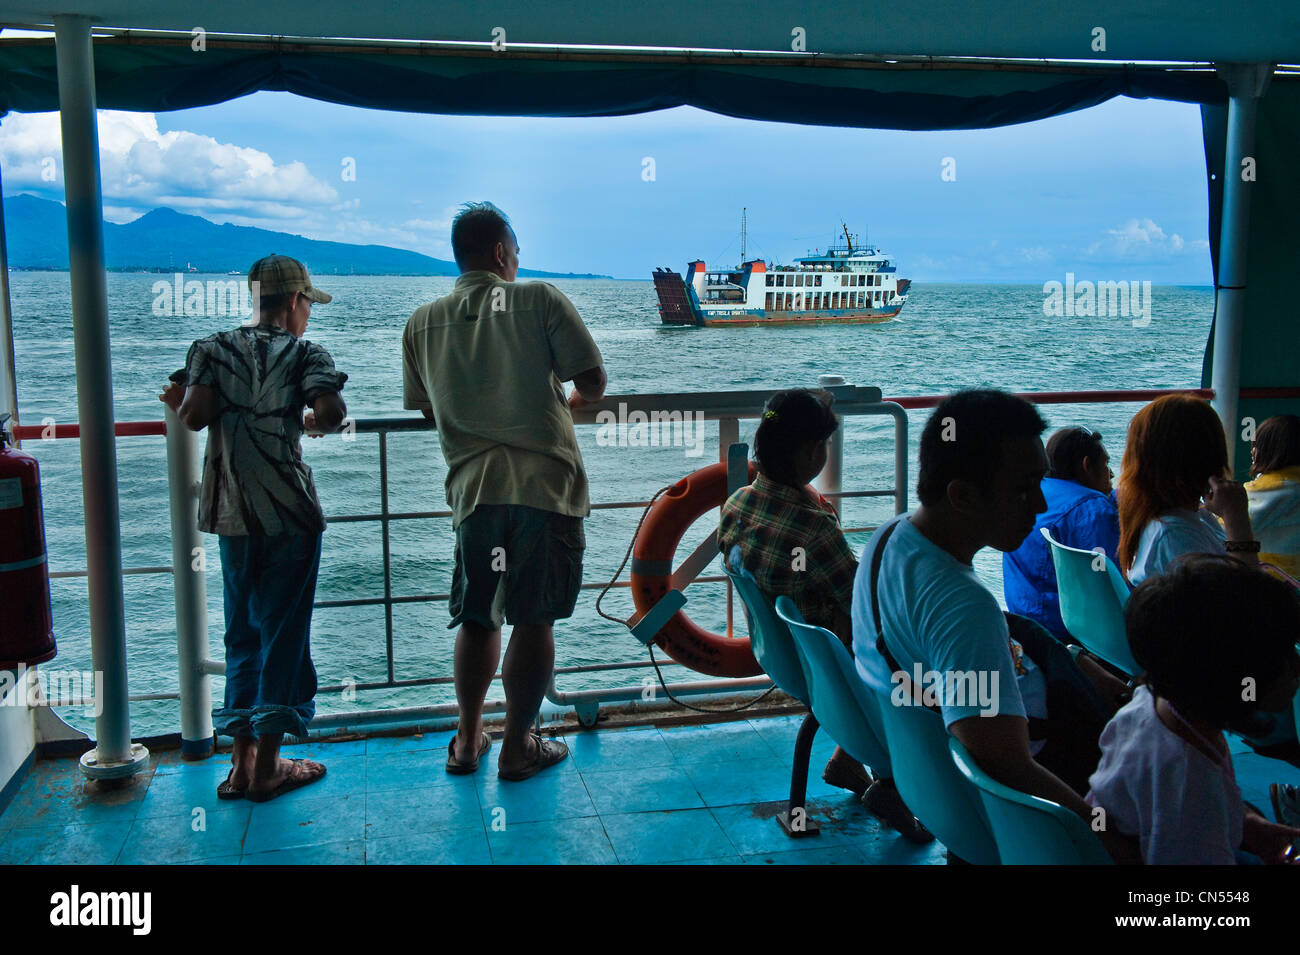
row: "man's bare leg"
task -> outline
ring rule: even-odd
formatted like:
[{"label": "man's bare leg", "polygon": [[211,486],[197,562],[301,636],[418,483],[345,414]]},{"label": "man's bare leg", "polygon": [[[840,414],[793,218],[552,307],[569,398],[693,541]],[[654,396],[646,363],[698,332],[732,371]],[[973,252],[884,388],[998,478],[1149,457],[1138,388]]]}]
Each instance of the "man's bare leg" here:
[{"label": "man's bare leg", "polygon": [[502,669],[506,698],[506,727],[498,763],[499,770],[509,773],[527,766],[537,755],[536,746],[531,741],[531,731],[553,674],[554,664],[553,626],[549,624],[518,624],[513,627]]},{"label": "man's bare leg", "polygon": [[232,770],[229,777],[230,786],[237,790],[246,790],[254,775],[254,769],[257,750],[257,740],[251,736],[235,736],[232,754]]},{"label": "man's bare leg", "polygon": [[470,763],[477,757],[481,744],[483,706],[500,657],[501,631],[489,629],[468,621],[459,628],[454,653],[454,678],[460,717],[457,736],[454,741],[454,756],[459,762]]},{"label": "man's bare leg", "polygon": [[263,735],[257,738],[252,780],[247,788],[249,792],[262,793],[273,790],[290,777],[295,775],[317,777],[324,775],[324,768],[321,764],[307,760],[294,761],[278,758],[284,734]]}]

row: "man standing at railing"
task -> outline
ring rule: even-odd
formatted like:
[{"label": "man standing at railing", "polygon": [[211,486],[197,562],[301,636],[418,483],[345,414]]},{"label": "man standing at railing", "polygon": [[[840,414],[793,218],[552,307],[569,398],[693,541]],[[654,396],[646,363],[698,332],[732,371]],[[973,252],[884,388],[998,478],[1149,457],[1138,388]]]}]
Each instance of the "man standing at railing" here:
[{"label": "man standing at railing", "polygon": [[346,379],[322,346],[302,339],[313,303],[327,303],[333,297],[313,287],[305,266],[290,257],[273,255],[255,262],[248,275],[260,321],[193,342],[183,372],[178,372],[160,397],[192,431],[209,428],[200,499],[199,530],[219,535],[225,606],[226,685],[224,707],[213,715],[217,733],[234,737],[233,767],[217,796],[261,802],[321,779],[326,768],[317,762],[279,758],[284,733],[303,737],[315,712],[316,673],[310,657],[309,632],[325,522],[309,468],[301,459],[300,440],[304,429],[336,430],[347,413],[339,393]]},{"label": "man standing at railing", "polygon": [[[455,566],[449,608],[457,632],[454,669],[461,723],[449,747],[446,771],[453,774],[473,773],[491,745],[482,723],[483,705],[499,660],[502,623],[510,622],[512,631],[502,669],[506,701],[506,726],[497,768],[501,780],[521,781],[567,757],[565,744],[530,733],[554,670],[553,621],[571,616],[580,586],[585,539],[581,520],[589,513],[587,481],[569,409],[602,398],[606,383],[602,357],[573,304],[553,286],[540,282],[516,283],[519,246],[508,220],[492,203],[470,203],[454,219],[450,238],[460,274],[452,293],[414,311],[403,337],[404,407],[419,410],[436,425],[448,471],[445,484],[456,536]],[[571,379],[576,387],[567,403],[560,383]]]}]

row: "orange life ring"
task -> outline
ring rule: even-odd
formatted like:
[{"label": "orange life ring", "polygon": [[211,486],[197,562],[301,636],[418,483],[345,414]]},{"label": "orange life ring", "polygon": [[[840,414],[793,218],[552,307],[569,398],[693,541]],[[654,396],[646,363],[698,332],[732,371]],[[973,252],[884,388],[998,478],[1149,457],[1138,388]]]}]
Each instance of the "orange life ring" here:
[{"label": "orange life ring", "polygon": [[[676,483],[656,501],[644,519],[634,542],[630,577],[635,605],[641,614],[648,612],[670,590],[673,558],[682,536],[694,521],[711,509],[723,504],[727,495],[727,464],[720,462],[696,471]],[[744,677],[760,675],[764,672],[753,654],[749,638],[732,638],[702,629],[679,610],[658,632],[654,642],[676,662],[704,674],[722,677]],[[749,480],[756,477],[755,464],[749,462]]]}]

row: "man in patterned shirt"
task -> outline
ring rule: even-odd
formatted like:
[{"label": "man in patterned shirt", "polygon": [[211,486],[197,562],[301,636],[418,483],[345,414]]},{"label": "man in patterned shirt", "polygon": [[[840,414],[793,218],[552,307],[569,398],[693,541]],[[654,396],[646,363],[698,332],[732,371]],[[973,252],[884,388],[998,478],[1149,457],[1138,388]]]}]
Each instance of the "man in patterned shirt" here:
[{"label": "man in patterned shirt", "polygon": [[159,396],[191,430],[209,429],[200,497],[199,530],[219,535],[225,602],[226,685],[224,707],[213,714],[217,733],[234,737],[233,769],[218,791],[219,798],[263,801],[321,779],[326,768],[316,762],[278,758],[284,733],[304,737],[315,710],[316,675],[310,656],[309,631],[325,521],[309,468],[302,460],[300,442],[303,429],[336,430],[347,413],[339,393],[346,379],[323,347],[302,339],[313,303],[328,303],[331,296],[313,287],[305,266],[290,257],[273,255],[255,262],[248,275],[260,321],[198,340],[190,348],[185,366]]}]

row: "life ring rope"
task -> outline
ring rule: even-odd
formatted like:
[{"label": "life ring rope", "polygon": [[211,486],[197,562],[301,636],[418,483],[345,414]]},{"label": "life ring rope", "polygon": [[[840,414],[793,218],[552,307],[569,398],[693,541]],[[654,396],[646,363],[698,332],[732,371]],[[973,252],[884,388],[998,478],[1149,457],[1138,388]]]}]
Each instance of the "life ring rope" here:
[{"label": "life ring rope", "polygon": [[[629,620],[613,616],[601,610],[601,601],[618,581],[635,547],[636,538],[653,506],[662,495],[671,490],[674,484],[662,488],[653,495],[643,511],[623,559],[614,575],[601,591],[596,600],[596,611],[601,617],[624,626],[629,626]],[[707,713],[724,713],[737,712],[751,707],[765,699],[778,688],[775,684],[751,701],[732,707],[707,708],[694,705],[674,696],[669,688],[654,654],[654,644],[648,644],[650,658],[660,685],[668,699],[678,705],[696,712]],[[670,565],[665,574],[671,574],[672,570]]]},{"label": "life ring rope", "polygon": [[[734,707],[710,708],[696,706],[675,697],[669,689],[653,649],[656,642],[675,663],[711,676],[737,678],[764,674],[751,651],[749,639],[714,633],[697,626],[683,611],[663,610],[663,595],[682,590],[717,557],[716,531],[690,553],[674,572],[672,564],[682,538],[699,518],[725,501],[727,462],[719,462],[700,469],[655,492],[643,511],[619,568],[597,597],[596,610],[601,617],[634,629],[653,612],[668,616],[652,638],[637,634],[648,645],[650,660],[666,696],[674,703],[697,712],[710,713],[736,712],[756,705],[776,689],[775,684],[754,699]],[[622,575],[631,559],[630,581],[637,613],[625,620],[605,612],[600,604]],[[750,477],[755,466],[748,464]]]}]

